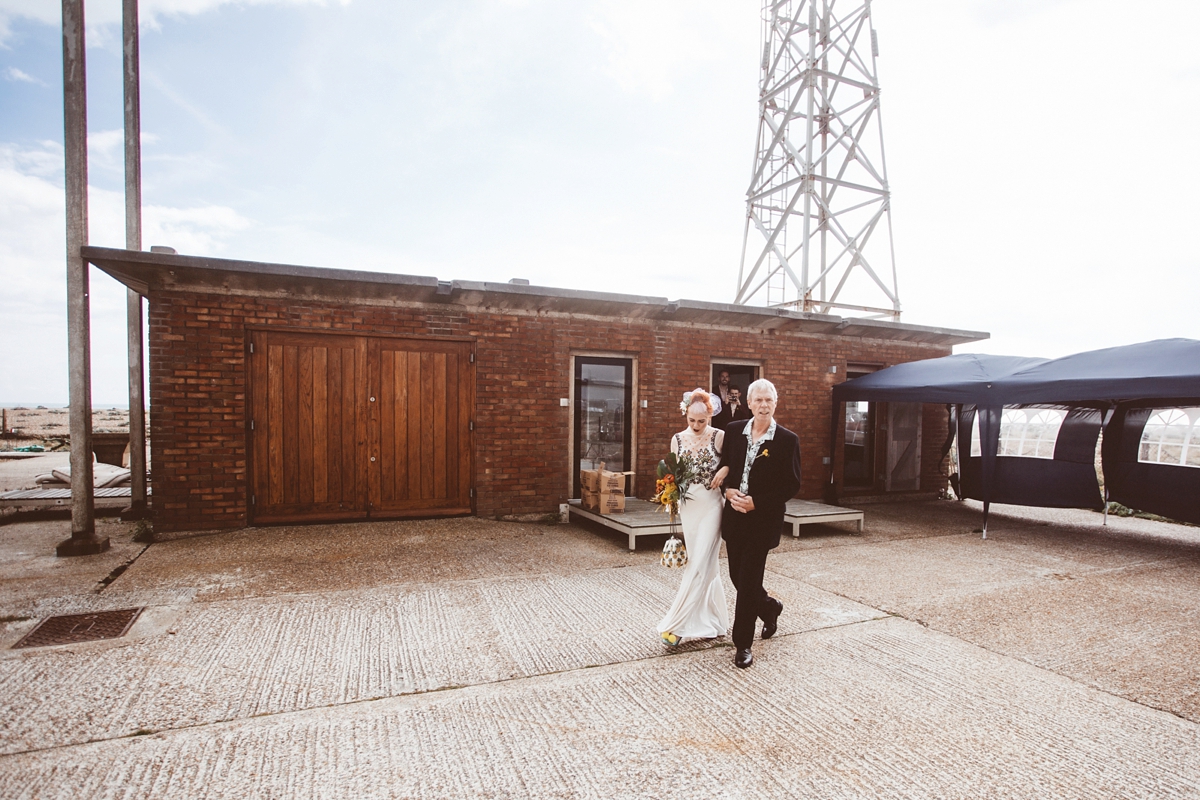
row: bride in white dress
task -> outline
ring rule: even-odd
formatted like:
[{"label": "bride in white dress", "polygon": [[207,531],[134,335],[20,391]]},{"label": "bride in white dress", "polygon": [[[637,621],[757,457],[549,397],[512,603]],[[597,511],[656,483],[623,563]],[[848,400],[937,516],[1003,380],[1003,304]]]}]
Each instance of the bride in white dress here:
[{"label": "bride in white dress", "polygon": [[684,398],[688,428],[672,436],[671,453],[689,453],[697,467],[698,480],[687,488],[686,500],[679,503],[679,513],[689,560],[684,568],[680,587],[670,608],[657,629],[665,645],[675,646],[684,638],[713,638],[725,635],[729,622],[727,605],[719,568],[720,526],[723,498],[720,486],[728,467],[715,471],[722,448],[724,432],[710,425],[713,409],[712,395],[698,388]]}]

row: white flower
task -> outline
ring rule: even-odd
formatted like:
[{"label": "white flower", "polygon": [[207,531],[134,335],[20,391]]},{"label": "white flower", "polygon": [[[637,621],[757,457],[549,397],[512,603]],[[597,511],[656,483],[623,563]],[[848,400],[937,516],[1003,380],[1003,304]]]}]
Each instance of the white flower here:
[{"label": "white flower", "polygon": [[687,414],[693,392],[686,392],[683,397],[683,399],[680,404],[680,412],[685,416]]}]

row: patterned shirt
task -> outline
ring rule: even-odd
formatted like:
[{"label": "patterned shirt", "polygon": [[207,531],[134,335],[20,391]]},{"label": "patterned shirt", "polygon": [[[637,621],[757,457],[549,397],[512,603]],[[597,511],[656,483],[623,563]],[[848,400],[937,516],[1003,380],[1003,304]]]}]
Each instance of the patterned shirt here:
[{"label": "patterned shirt", "polygon": [[754,462],[765,443],[773,439],[777,424],[773,418],[765,435],[755,442],[753,438],[752,430],[754,422],[753,418],[747,421],[744,431],[747,439],[747,449],[744,467],[739,488],[742,494],[748,494],[750,473]]}]

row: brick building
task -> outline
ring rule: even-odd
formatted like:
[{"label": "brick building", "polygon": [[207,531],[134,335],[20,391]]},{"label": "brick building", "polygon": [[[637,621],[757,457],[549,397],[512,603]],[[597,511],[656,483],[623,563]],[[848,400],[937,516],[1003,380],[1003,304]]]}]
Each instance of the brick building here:
[{"label": "brick building", "polygon": [[[711,384],[719,369],[729,370],[743,389],[752,377],[767,377],[781,390],[776,418],[802,438],[804,470],[801,497],[820,499],[829,476],[831,386],[854,373],[949,354],[953,345],[986,338],[986,334],[763,308],[602,293],[246,262],[87,247],[85,259],[148,298],[153,522],[160,531],[205,530],[294,521],[469,514],[488,516],[554,512],[578,491],[578,468],[604,459],[610,468],[635,471],[633,495],[649,497],[654,468],[683,422],[677,406],[683,391]],[[865,405],[848,410],[832,466],[841,495],[934,491],[944,484],[939,456],[947,419],[942,407],[891,408]]]}]

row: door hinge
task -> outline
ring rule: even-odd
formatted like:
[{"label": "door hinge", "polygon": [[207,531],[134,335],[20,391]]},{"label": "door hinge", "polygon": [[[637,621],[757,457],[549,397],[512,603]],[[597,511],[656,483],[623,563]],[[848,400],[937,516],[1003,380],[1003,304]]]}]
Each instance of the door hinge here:
[{"label": "door hinge", "polygon": [[256,495],[251,494],[251,506],[256,505]]},{"label": "door hinge", "polygon": [[249,349],[250,347],[250,353],[253,354],[254,352],[254,343],[250,341]]},{"label": "door hinge", "polygon": [[475,354],[470,352],[469,357],[469,363],[474,363],[475,361]]},{"label": "door hinge", "polygon": [[469,431],[473,431],[474,429],[473,421],[469,421]]},{"label": "door hinge", "polygon": [[250,422],[250,429],[253,431],[255,428],[255,421],[252,419]]},{"label": "door hinge", "polygon": [[469,496],[472,500],[474,498],[475,494],[473,487],[469,489]]}]

